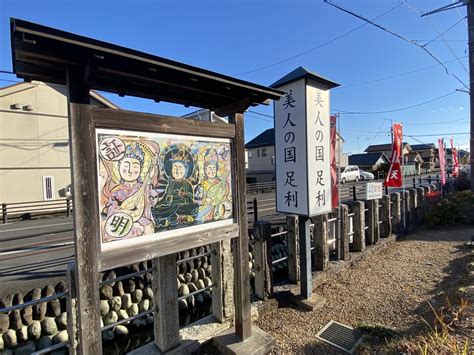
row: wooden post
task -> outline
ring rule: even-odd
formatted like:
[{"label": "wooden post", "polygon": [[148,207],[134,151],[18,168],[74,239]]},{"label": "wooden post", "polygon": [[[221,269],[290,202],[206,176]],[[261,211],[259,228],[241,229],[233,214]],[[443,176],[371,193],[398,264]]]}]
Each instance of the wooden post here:
[{"label": "wooden post", "polygon": [[98,247],[98,241],[96,237],[99,229],[99,218],[97,188],[98,190],[97,176],[93,167],[96,163],[95,137],[95,128],[91,120],[89,88],[87,82],[86,68],[70,66],[67,70],[67,85],[69,104],[69,133],[71,165],[71,179],[73,191],[73,203],[75,250],[75,257],[77,274],[76,283],[78,311],[78,322],[79,346],[81,354],[102,354],[102,348],[99,305],[99,277],[97,261]]},{"label": "wooden post", "polygon": [[350,244],[349,235],[350,224],[349,217],[349,209],[347,205],[341,203],[341,227],[340,240],[336,239],[337,242],[341,244],[339,248],[337,246],[336,249],[341,251],[340,260],[346,261],[350,259],[350,253],[349,248]]},{"label": "wooden post", "polygon": [[254,232],[255,242],[254,247],[255,269],[255,294],[262,300],[266,300],[273,292],[272,257],[271,248],[272,244],[271,237],[271,223],[266,221],[257,221],[254,225]]},{"label": "wooden post", "polygon": [[392,230],[398,232],[400,228],[401,216],[401,212],[400,195],[398,192],[390,193],[390,197],[392,202]]},{"label": "wooden post", "polygon": [[[328,265],[329,259],[328,235],[327,226],[327,215],[320,215],[312,218],[314,222],[313,233],[313,237],[315,261],[315,270],[322,271],[326,269]],[[301,233],[300,238],[301,240]]]},{"label": "wooden post", "polygon": [[234,314],[234,271],[230,239],[223,241],[211,244],[211,268],[213,284],[212,295],[212,308],[213,316],[217,321],[222,322],[227,319],[231,318]]},{"label": "wooden post", "polygon": [[289,282],[296,284],[299,280],[299,235],[298,218],[295,216],[287,216],[286,219],[287,228],[288,232],[287,236],[288,252],[288,274]]},{"label": "wooden post", "polygon": [[366,246],[365,237],[365,205],[364,201],[353,201],[353,211],[354,215],[353,220],[353,245],[354,251],[359,252],[363,252]]},{"label": "wooden post", "polygon": [[176,282],[177,277],[176,254],[169,254],[152,260],[154,268],[152,284],[154,299],[155,310],[154,319],[154,324],[155,344],[161,352],[165,352],[178,345],[180,341],[179,334],[179,321],[178,298]]},{"label": "wooden post", "polygon": [[312,274],[311,251],[311,232],[310,230],[311,220],[309,217],[299,216],[299,222],[298,220],[299,230],[300,258],[300,269],[301,291],[301,297],[304,299],[310,299],[312,292]]},{"label": "wooden post", "polygon": [[390,237],[392,231],[391,208],[391,203],[390,196],[388,195],[384,195],[381,200],[381,209],[380,213],[381,213],[380,219],[382,220],[382,224],[380,226],[380,236],[381,238],[385,238]]},{"label": "wooden post", "polygon": [[235,183],[237,187],[237,194],[234,194],[235,204],[235,211],[239,227],[239,237],[233,239],[234,270],[235,300],[235,325],[236,335],[242,340],[249,338],[252,334],[252,328],[250,302],[250,280],[248,256],[248,241],[246,193],[245,151],[244,132],[244,115],[240,113],[236,113],[229,116],[229,123],[235,124],[235,138],[232,145],[234,160],[234,166],[233,175]]}]

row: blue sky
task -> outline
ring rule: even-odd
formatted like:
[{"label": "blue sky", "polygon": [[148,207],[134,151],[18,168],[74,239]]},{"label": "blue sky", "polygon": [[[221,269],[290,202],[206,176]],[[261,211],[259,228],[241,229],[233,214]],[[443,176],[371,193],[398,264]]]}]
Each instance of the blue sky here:
[{"label": "blue sky", "polygon": [[[265,85],[269,85],[297,67],[304,66],[340,84],[331,94],[331,111],[369,112],[388,111],[415,105],[449,94],[444,98],[406,110],[375,114],[341,114],[341,132],[346,141],[344,150],[352,153],[363,151],[368,144],[389,142],[390,121],[403,121],[405,135],[414,135],[405,139],[411,144],[436,142],[437,136],[419,136],[438,133],[448,139],[451,133],[469,133],[469,97],[466,93],[454,91],[464,86],[422,49],[368,24],[346,34],[364,22],[321,1],[283,0],[180,1],[138,0],[133,1],[0,0],[0,70],[11,70],[11,56],[9,40],[9,17],[16,17],[143,51]],[[464,7],[423,18],[416,11],[427,11],[448,4],[453,0],[412,0],[401,5],[399,0],[333,0],[338,4],[370,19],[393,10],[373,21],[422,45],[432,39],[437,39],[426,46],[440,61],[445,62],[449,72],[468,85],[467,30]],[[106,95],[124,109],[178,115],[190,112],[184,107],[132,98]],[[272,118],[251,113],[246,117],[246,141],[273,125]],[[469,135],[454,135],[455,144],[465,148],[469,141]],[[272,107],[261,106],[251,110],[272,116]],[[0,80],[16,80],[14,75],[0,74]],[[0,81],[0,85],[9,85],[8,81]],[[436,37],[451,26],[442,36]]]}]

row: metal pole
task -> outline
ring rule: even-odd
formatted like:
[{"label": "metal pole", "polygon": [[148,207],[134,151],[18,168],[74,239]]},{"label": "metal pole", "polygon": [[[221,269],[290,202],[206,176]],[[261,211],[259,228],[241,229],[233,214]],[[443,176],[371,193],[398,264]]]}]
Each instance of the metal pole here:
[{"label": "metal pole", "polygon": [[469,1],[467,4],[468,36],[469,50],[469,64],[470,86],[470,158],[471,176],[470,181],[471,191],[474,191],[474,178],[472,178],[474,171],[474,155],[473,157],[474,149],[474,97],[472,91],[471,91],[474,87],[474,46],[474,6],[473,1]]},{"label": "metal pole", "polygon": [[[403,201],[403,225],[404,231],[406,228],[406,207],[405,188],[405,168],[404,170],[405,164],[404,150],[403,135],[401,145],[402,145],[401,149],[402,161],[402,181]],[[403,125],[401,121],[401,123],[403,129]]]},{"label": "metal pole", "polygon": [[[337,219],[338,225],[338,229],[337,227],[338,235],[337,234],[338,241],[338,255],[341,255],[341,244],[343,243],[340,243],[341,239],[341,202],[339,194],[340,188],[340,176],[341,152],[340,128],[340,113],[337,113],[336,116],[337,121],[336,142],[336,148],[339,142],[338,161],[336,165],[338,170],[338,221]],[[339,139],[338,137],[339,134]]]}]

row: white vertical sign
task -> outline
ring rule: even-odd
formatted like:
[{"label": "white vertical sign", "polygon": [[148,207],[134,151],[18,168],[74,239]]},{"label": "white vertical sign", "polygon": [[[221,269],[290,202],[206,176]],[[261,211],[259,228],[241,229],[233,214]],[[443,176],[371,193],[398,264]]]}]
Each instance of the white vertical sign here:
[{"label": "white vertical sign", "polygon": [[329,86],[312,80],[301,79],[278,88],[286,93],[284,97],[275,103],[275,140],[276,162],[277,210],[279,212],[310,216],[331,212],[330,143]]},{"label": "white vertical sign", "polygon": [[276,168],[277,204],[277,211],[302,215],[307,215],[307,205],[308,195],[306,175],[307,167],[306,134],[306,106],[305,83],[304,79],[278,88],[286,93],[283,98],[275,102],[275,146]]},{"label": "white vertical sign", "polygon": [[311,216],[330,212],[332,209],[332,202],[330,148],[330,136],[329,91],[327,85],[310,80],[308,80],[306,85],[307,107],[307,138],[308,160],[308,174],[309,214]]}]

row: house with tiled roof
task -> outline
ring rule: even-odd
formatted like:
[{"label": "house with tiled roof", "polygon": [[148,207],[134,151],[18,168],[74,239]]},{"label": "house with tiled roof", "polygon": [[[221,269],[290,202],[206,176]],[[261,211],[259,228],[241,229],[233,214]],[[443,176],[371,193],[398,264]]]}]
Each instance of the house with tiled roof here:
[{"label": "house with tiled roof", "polygon": [[[275,132],[274,128],[270,128],[261,133],[251,140],[246,145],[246,161],[247,183],[266,182],[271,182],[275,180]],[[340,147],[344,140],[338,134],[338,138],[336,142],[336,162],[338,159]],[[348,159],[347,154],[343,154],[341,150],[341,162],[340,166],[344,167],[348,165]]]},{"label": "house with tiled roof", "polygon": [[437,151],[435,146],[432,142],[428,144],[421,144],[411,145],[412,151],[419,153],[423,161],[421,167],[424,172],[428,172],[432,171],[436,167],[436,163],[438,159]]},{"label": "house with tiled roof", "polygon": [[375,152],[376,153],[357,154],[353,154],[349,156],[349,165],[357,165],[360,169],[372,172],[374,172],[380,169],[385,165],[387,166],[389,163],[389,159],[385,153]]}]

